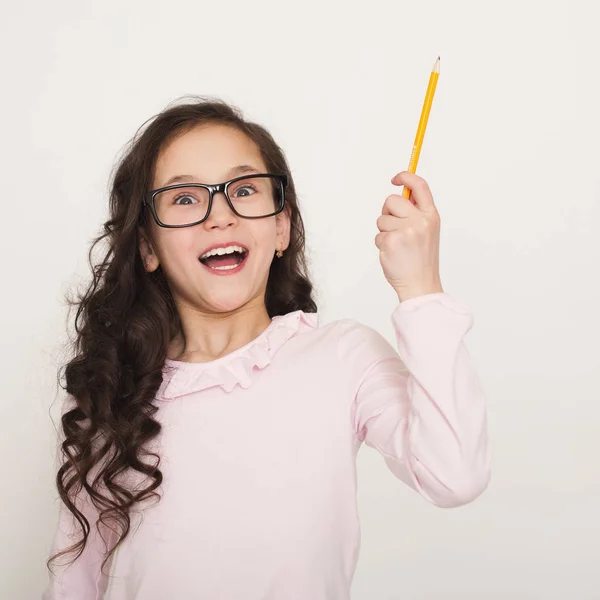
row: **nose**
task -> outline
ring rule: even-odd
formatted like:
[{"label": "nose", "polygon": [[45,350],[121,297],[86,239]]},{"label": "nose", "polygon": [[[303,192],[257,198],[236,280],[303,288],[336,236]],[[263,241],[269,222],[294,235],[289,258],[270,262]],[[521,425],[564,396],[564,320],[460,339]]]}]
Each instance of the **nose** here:
[{"label": "nose", "polygon": [[209,216],[203,224],[206,229],[222,228],[237,224],[238,216],[232,211],[223,192],[215,192]]}]

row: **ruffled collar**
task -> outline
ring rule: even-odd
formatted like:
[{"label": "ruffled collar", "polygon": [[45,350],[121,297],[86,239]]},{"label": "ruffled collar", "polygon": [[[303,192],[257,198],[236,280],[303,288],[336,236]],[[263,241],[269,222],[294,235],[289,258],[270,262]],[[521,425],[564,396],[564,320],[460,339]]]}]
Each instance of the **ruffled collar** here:
[{"label": "ruffled collar", "polygon": [[290,338],[304,331],[318,328],[318,313],[306,313],[300,309],[286,314],[273,317],[268,327],[252,341],[238,349],[213,361],[201,363],[186,362],[166,359],[163,371],[163,381],[157,393],[159,399],[169,401],[181,396],[212,387],[219,386],[228,393],[238,385],[243,388],[249,388],[252,382],[252,374],[255,368],[262,370],[268,365],[275,354]]}]

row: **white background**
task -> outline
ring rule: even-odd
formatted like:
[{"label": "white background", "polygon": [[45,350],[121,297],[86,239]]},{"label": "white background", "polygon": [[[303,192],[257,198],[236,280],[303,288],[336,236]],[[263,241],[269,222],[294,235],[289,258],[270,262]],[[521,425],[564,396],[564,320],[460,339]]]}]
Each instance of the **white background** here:
[{"label": "white background", "polygon": [[292,168],[307,229],[308,252],[323,322],[350,316],[374,327],[392,341],[391,314],[397,299],[382,274],[374,241],[377,216],[387,195],[396,191],[390,177],[406,168],[431,67],[440,53],[441,73],[417,172],[429,182],[442,218],[441,273],[445,291],[470,304],[476,321],[466,341],[487,393],[495,462],[489,489],[474,503],[457,509],[436,509],[393,477],[376,451],[364,446],[359,455],[359,496],[363,543],[353,587],[354,600],[599,599],[600,525],[600,351],[599,347],[600,97],[598,74],[600,6],[597,1],[492,2],[296,2],[43,2],[4,7],[0,30],[1,92],[2,365],[0,598],[14,600],[38,598],[46,581],[45,561],[56,523],[52,420],[63,393],[55,383],[67,342],[65,292],[88,278],[87,249],[107,216],[108,175],[120,150],[144,121],[184,94],[216,95],[240,107],[246,116],[265,125],[285,151]]}]

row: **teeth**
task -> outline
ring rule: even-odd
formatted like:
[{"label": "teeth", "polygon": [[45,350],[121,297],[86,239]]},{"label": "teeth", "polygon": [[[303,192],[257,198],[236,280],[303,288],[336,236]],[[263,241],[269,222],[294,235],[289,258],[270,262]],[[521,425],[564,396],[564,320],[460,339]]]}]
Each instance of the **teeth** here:
[{"label": "teeth", "polygon": [[215,267],[210,267],[214,270],[228,270],[236,268],[236,267],[240,265],[231,265],[227,266]]},{"label": "teeth", "polygon": [[233,245],[233,246],[218,248],[213,249],[207,252],[200,257],[201,259],[205,259],[209,257],[214,255],[218,255],[231,254],[235,252],[245,254],[246,251],[240,246]]}]

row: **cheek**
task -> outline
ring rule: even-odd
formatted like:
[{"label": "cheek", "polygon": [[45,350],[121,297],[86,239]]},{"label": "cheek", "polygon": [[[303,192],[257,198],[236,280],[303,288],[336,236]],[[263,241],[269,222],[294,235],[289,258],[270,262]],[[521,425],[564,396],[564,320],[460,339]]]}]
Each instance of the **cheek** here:
[{"label": "cheek", "polygon": [[272,223],[268,222],[262,223],[256,223],[252,231],[253,245],[255,252],[265,259],[269,259],[275,250],[277,235],[274,219]]},{"label": "cheek", "polygon": [[195,256],[198,246],[198,242],[197,237],[191,235],[191,228],[188,230],[175,230],[167,232],[167,234],[162,236],[159,245],[158,253],[160,258],[169,263],[180,263],[188,261]]}]

